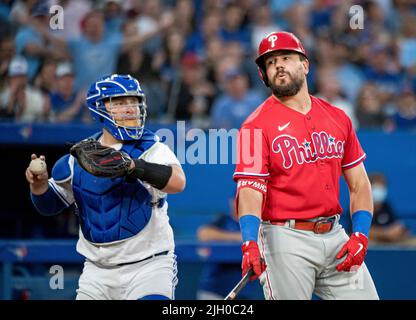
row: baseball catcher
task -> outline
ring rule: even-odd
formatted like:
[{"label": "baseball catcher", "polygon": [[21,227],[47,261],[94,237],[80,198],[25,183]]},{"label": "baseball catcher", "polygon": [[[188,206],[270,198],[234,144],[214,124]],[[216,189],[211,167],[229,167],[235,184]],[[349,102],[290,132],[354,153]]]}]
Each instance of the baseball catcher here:
[{"label": "baseball catcher", "polygon": [[[72,146],[69,153],[57,161],[53,167],[50,179],[47,172],[37,174],[27,167],[26,176],[30,186],[32,202],[39,212],[44,215],[54,215],[71,206],[75,206],[78,212],[80,228],[77,251],[86,257],[83,272],[80,278],[76,298],[80,300],[93,299],[126,299],[130,300],[143,299],[174,299],[174,291],[177,281],[177,273],[173,234],[167,215],[167,194],[181,192],[185,186],[185,177],[180,164],[173,152],[152,132],[144,128],[147,106],[145,96],[138,81],[129,75],[114,74],[102,78],[92,84],[87,94],[87,105],[93,116],[102,126],[102,131]],[[39,157],[43,162],[46,157]],[[38,157],[33,153],[32,159]]]}]

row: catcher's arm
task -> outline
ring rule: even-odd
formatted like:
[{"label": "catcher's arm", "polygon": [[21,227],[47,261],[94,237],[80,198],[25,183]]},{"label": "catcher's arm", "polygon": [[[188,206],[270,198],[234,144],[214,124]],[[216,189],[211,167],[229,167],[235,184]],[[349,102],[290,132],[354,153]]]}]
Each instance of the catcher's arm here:
[{"label": "catcher's arm", "polygon": [[[48,173],[49,172],[45,171],[40,174],[33,174],[29,166],[26,170],[25,175],[30,187],[30,195],[32,202],[34,206],[41,215],[51,216],[59,213],[68,206],[56,192],[48,183]],[[32,160],[37,158],[35,153],[30,156]],[[41,160],[45,161],[45,156],[40,156]]]},{"label": "catcher's arm", "polygon": [[176,193],[183,191],[186,182],[184,173],[181,167],[177,165],[164,165],[148,162],[142,159],[132,160],[129,176],[133,178],[136,178],[149,183],[154,187],[164,192],[169,194]]},{"label": "catcher's arm", "polygon": [[185,184],[185,176],[180,166],[174,165],[171,166],[148,162],[142,159],[131,159],[129,155],[122,151],[116,150],[114,148],[103,146],[97,140],[89,139],[80,142],[71,147],[70,154],[76,158],[79,165],[85,170],[94,176],[106,178],[114,178],[126,176],[135,179],[139,179],[166,193],[173,193],[183,191]]}]

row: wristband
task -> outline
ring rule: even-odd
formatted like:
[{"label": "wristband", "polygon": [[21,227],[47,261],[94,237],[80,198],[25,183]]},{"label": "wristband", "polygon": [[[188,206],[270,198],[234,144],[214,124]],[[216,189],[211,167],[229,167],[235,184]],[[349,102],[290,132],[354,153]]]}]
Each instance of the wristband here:
[{"label": "wristband", "polygon": [[352,229],[353,233],[358,232],[363,234],[368,237],[369,232],[371,227],[372,215],[369,211],[361,210],[359,210],[352,214],[351,218],[352,222]]},{"label": "wristband", "polygon": [[249,214],[250,215],[245,215],[240,218],[239,221],[242,237],[243,242],[249,241],[253,241],[257,242],[259,229],[260,225],[260,219],[256,216]]},{"label": "wristband", "polygon": [[154,163],[148,162],[142,159],[134,159],[135,167],[129,174],[129,177],[141,180],[147,182],[154,187],[161,190],[167,185],[172,174],[173,170],[171,166],[158,164]]}]

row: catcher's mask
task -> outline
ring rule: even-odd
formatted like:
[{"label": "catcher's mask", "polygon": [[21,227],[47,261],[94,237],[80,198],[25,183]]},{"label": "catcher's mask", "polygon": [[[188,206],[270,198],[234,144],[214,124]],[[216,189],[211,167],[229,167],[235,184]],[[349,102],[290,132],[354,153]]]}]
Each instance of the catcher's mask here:
[{"label": "catcher's mask", "polygon": [[[87,105],[91,112],[94,119],[104,124],[104,126],[116,139],[125,141],[130,140],[139,140],[143,133],[147,111],[145,96],[138,81],[129,75],[124,75],[112,74],[114,75],[104,77],[92,84],[87,94]],[[122,99],[119,97],[127,97]]]}]

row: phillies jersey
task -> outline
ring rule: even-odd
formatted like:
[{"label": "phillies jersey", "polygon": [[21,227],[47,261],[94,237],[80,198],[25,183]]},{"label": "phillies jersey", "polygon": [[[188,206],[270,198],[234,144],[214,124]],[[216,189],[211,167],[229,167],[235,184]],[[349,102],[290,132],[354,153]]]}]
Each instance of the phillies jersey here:
[{"label": "phillies jersey", "polygon": [[341,214],[342,210],[339,201],[339,180],[343,170],[349,169],[360,164],[366,156],[358,140],[352,125],[351,121],[341,109],[335,107],[321,99],[311,96],[312,105],[310,111],[304,114],[285,106],[272,95],[249,116],[240,129],[237,146],[238,154],[234,180],[244,179],[264,179],[267,184],[267,190],[264,201],[262,215],[263,220],[309,219],[337,214]]}]

